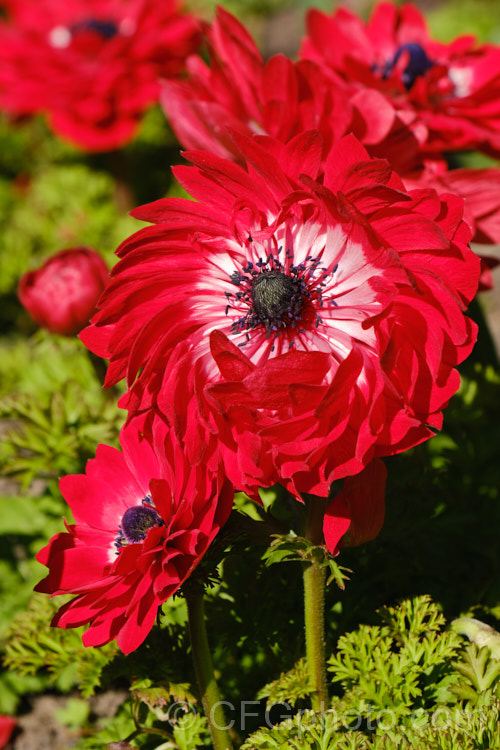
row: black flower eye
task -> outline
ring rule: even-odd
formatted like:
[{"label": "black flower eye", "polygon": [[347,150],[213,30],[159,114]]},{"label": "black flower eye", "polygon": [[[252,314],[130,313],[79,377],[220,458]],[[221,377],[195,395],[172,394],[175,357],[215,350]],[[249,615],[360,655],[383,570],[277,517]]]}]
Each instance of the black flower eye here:
[{"label": "black flower eye", "polygon": [[398,48],[392,60],[386,63],[381,70],[382,78],[385,79],[392,73],[398,61],[403,53],[407,53],[408,57],[408,62],[401,74],[401,80],[408,91],[414,84],[417,78],[424,75],[434,64],[428,56],[424,48],[419,43],[411,42],[402,45]]},{"label": "black flower eye", "polygon": [[108,20],[91,18],[87,18],[72,26],[70,30],[73,34],[79,31],[90,31],[98,34],[105,39],[111,39],[117,34],[119,30],[116,24],[112,20]]},{"label": "black flower eye", "polygon": [[122,547],[132,543],[138,543],[145,539],[148,531],[155,526],[163,526],[164,522],[156,510],[153,506],[153,502],[149,494],[143,500],[141,505],[133,506],[127,509],[122,518],[115,544],[117,551]]}]

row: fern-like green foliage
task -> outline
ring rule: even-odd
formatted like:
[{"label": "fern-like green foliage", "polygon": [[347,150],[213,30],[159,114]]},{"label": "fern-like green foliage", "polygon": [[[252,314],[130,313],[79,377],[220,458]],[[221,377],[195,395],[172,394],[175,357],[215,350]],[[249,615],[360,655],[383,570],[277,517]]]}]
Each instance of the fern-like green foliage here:
[{"label": "fern-like green foliage", "polygon": [[488,702],[492,694],[500,698],[500,634],[490,626],[474,618],[465,617],[454,620],[450,627],[456,632],[466,635],[472,643],[463,650],[460,660],[453,665],[460,675],[459,683],[451,688],[452,692],[461,700],[468,701],[473,705],[481,706]]},{"label": "fern-like green foliage", "polygon": [[295,665],[292,669],[287,672],[281,674],[279,678],[264,686],[259,692],[257,696],[258,699],[267,698],[267,708],[269,709],[275,704],[288,704],[294,707],[302,700],[308,698],[312,691],[306,659],[302,657]]},{"label": "fern-like green foliage", "polygon": [[324,716],[320,716],[309,710],[300,713],[293,717],[285,720],[272,729],[262,729],[252,734],[250,738],[242,745],[241,750],[284,750],[288,748],[292,750],[330,750],[341,746],[333,743],[338,736],[338,730],[341,726],[336,714],[328,711]]},{"label": "fern-like green foliage", "polygon": [[51,628],[50,623],[55,613],[62,603],[60,599],[56,602],[45,595],[35,594],[27,608],[15,617],[5,635],[5,665],[22,676],[34,675],[47,670],[51,681],[64,691],[77,685],[84,697],[91,695],[99,685],[102,671],[114,658],[118,651],[117,644],[113,642],[98,649],[88,649],[83,646],[81,637],[83,628],[67,629]]},{"label": "fern-like green foliage", "polygon": [[[500,713],[499,686],[500,662],[488,647],[471,644],[465,647],[458,634],[445,628],[445,621],[437,606],[426,595],[403,601],[399,606],[382,608],[379,612],[383,625],[364,626],[339,638],[337,653],[330,658],[329,667],[335,681],[341,684],[344,694],[333,697],[330,709],[323,717],[311,711],[300,711],[273,727],[261,728],[244,743],[242,750],[380,750],[475,750],[500,750]],[[292,705],[294,697],[300,693],[304,677],[299,663],[296,668],[265,688],[261,694]]]},{"label": "fern-like green foliage", "polygon": [[14,423],[12,429],[7,431],[2,449],[4,469],[5,474],[15,476],[26,489],[36,477],[55,479],[64,474],[81,472],[87,459],[94,456],[97,442],[116,444],[119,430],[123,421],[123,416],[114,403],[101,397],[96,403],[88,400],[84,391],[75,383],[69,383],[44,402],[36,402],[29,396],[19,395],[4,399],[0,407],[0,414],[7,409]]},{"label": "fern-like green foliage", "polygon": [[496,695],[500,697],[500,660],[493,656],[488,646],[479,647],[471,643],[465,650],[460,661],[455,663],[455,668],[462,678],[450,690],[461,700],[469,701],[473,705],[477,705],[483,702],[484,695],[490,691],[494,691]]},{"label": "fern-like green foliage", "polygon": [[449,708],[439,707],[422,722],[415,720],[409,726],[404,724],[393,728],[377,729],[377,733],[369,741],[365,740],[367,750],[392,750],[396,747],[405,750],[498,750],[500,746],[500,701],[496,700],[478,710],[470,706]]},{"label": "fern-like green foliage", "polygon": [[88,245],[103,253],[110,266],[114,263],[113,252],[125,237],[143,225],[117,209],[114,199],[115,186],[111,177],[103,172],[94,171],[83,164],[52,165],[31,179],[22,198],[13,203],[7,224],[3,230],[0,248],[0,263],[2,267],[0,282],[0,294],[14,291],[20,277],[24,272],[41,264],[45,258],[61,249],[81,245]]},{"label": "fern-like green foliage", "polygon": [[143,747],[143,745],[134,739],[134,746],[130,745],[125,739],[133,735],[136,730],[136,726],[133,714],[132,702],[128,699],[119,708],[114,717],[106,719],[98,723],[93,732],[81,738],[76,745],[76,750],[117,750],[127,750],[131,748]]},{"label": "fern-like green foliage", "polygon": [[13,336],[0,339],[0,395],[4,396],[15,393],[29,394],[38,399],[43,398],[61,388],[66,382],[71,381],[89,389],[89,398],[93,398],[95,393],[101,390],[102,373],[97,377],[94,364],[87,351],[78,338],[68,338],[51,334],[40,329],[29,338]]},{"label": "fern-like green foliage", "polygon": [[[179,750],[192,750],[200,744],[204,745],[209,736],[208,723],[188,683],[179,683],[167,682],[161,685],[155,685],[151,679],[147,678],[136,682],[131,685],[132,709],[138,733],[143,726],[147,728],[154,727],[158,733],[162,733],[169,740],[161,747]],[[145,715],[145,725],[141,720],[141,709],[144,705],[149,710]]]},{"label": "fern-like green foliage", "polygon": [[[40,332],[27,345],[9,346],[16,354],[10,358],[11,365],[7,379],[16,378],[15,389],[0,400],[0,416],[9,420],[0,443],[0,464],[5,474],[14,475],[26,489],[36,477],[55,478],[63,474],[82,471],[86,460],[94,455],[97,443],[116,444],[120,427],[124,420],[123,412],[116,406],[116,394],[103,390],[88,352],[78,340],[56,337]],[[0,371],[6,366],[0,363]]]},{"label": "fern-like green foliage", "polygon": [[133,683],[130,688],[133,696],[137,701],[142,702],[152,711],[157,711],[158,718],[164,718],[165,708],[172,703],[196,705],[196,699],[191,690],[191,686],[187,683],[177,683],[169,682],[164,685],[155,685],[152,680],[148,678],[144,678]]},{"label": "fern-like green foliage", "polygon": [[86,736],[81,738],[76,747],[81,750],[99,750],[105,746],[109,750],[126,750],[130,748],[157,748],[163,750],[194,750],[198,747],[210,747],[210,738],[207,721],[197,704],[189,685],[169,683],[162,685],[153,684],[152,680],[145,678],[132,683],[130,697],[121,705],[113,719],[106,721],[104,726],[98,727]]},{"label": "fern-like green foliage", "polygon": [[[199,714],[187,714],[180,717],[173,729],[173,734],[174,742],[172,745],[172,750],[193,750],[198,747],[205,747],[209,746],[209,739],[208,724],[204,716]],[[164,750],[167,750],[168,746],[164,746]]]},{"label": "fern-like green foliage", "polygon": [[[99,688],[105,689],[118,683],[122,686],[130,685],[129,712],[125,712],[117,722],[117,728],[127,726],[127,731],[106,736],[106,741],[120,741],[142,726],[152,729],[157,721],[162,733],[173,738],[172,728],[182,716],[183,710],[175,711],[175,707],[194,706],[195,713],[201,713],[189,684],[175,682],[175,675],[190,673],[186,666],[191,664],[187,655],[186,610],[184,600],[177,598],[168,600],[162,607],[161,628],[154,628],[147,640],[138,650],[127,656],[122,655],[115,642],[96,648],[83,647],[82,635],[85,628],[63,629],[50,627],[55,611],[66,601],[65,597],[50,598],[41,594],[34,594],[29,602],[13,619],[0,641],[0,647],[5,651],[4,664],[8,668],[7,676],[15,676],[17,693],[22,694],[24,682],[31,692],[36,693],[51,685],[63,692],[78,689],[84,697],[90,696]],[[4,710],[15,710],[16,702],[11,701],[5,704]],[[7,686],[0,683],[0,706],[4,706],[2,691]],[[158,653],[168,652],[168,659],[164,662],[158,658]],[[134,719],[131,726],[125,715]],[[184,722],[182,732],[189,731]]]},{"label": "fern-like green foliage", "polygon": [[456,656],[461,643],[460,638],[454,632],[444,631],[445,619],[428,596],[422,596],[404,602],[397,608],[383,608],[380,613],[385,624],[381,626],[362,626],[358,631],[341,636],[337,645],[337,653],[329,659],[329,668],[335,682],[339,682],[349,696],[352,707],[363,715],[369,710],[371,717],[376,718],[389,710],[400,716],[407,716],[419,709],[427,709],[432,703],[441,699],[456,678],[451,660]]}]

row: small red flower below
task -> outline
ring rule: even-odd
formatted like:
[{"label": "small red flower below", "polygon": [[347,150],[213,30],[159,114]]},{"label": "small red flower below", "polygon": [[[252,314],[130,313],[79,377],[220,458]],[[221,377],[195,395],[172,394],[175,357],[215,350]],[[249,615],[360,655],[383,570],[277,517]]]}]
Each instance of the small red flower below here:
[{"label": "small red flower below", "polygon": [[220,472],[209,473],[188,463],[176,439],[159,418],[153,423],[151,443],[144,438],[142,420],[134,420],[121,431],[122,452],[106,445],[99,445],[95,458],[88,462],[85,475],[68,475],[61,480],[60,487],[73,513],[75,525],[67,525],[67,532],[56,534],[36,558],[50,569],[48,576],[36,586],[36,590],[54,595],[77,594],[75,598],[61,608],[51,624],[65,628],[91,624],[83,636],[84,646],[99,646],[116,639],[118,646],[126,654],[136,649],[144,640],[153,626],[159,607],[178,590],[197,565],[228,516],[232,507],[233,489]]}]

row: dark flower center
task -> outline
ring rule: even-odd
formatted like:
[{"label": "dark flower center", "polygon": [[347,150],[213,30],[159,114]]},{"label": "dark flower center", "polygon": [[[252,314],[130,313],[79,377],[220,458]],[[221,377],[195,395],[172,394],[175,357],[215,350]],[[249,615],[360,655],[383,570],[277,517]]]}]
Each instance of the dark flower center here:
[{"label": "dark flower center", "polygon": [[114,21],[94,18],[87,18],[71,26],[69,30],[73,33],[76,33],[80,31],[86,31],[95,32],[105,39],[110,39],[120,32]]},{"label": "dark flower center", "polygon": [[401,80],[408,91],[414,84],[417,78],[424,75],[428,70],[432,68],[434,63],[431,61],[423,47],[419,43],[411,42],[402,45],[398,48],[392,60],[387,62],[382,68],[375,67],[375,72],[380,72],[384,81],[392,73],[400,58],[405,52],[408,56],[408,62],[401,74]]},{"label": "dark flower center", "polygon": [[303,302],[299,279],[291,277],[280,271],[273,270],[258,276],[254,279],[251,289],[251,297],[255,313],[259,319],[266,327],[271,329],[285,326],[293,319],[298,317],[303,306]]},{"label": "dark flower center", "polygon": [[[295,344],[295,332],[301,334],[312,323],[317,327],[323,322],[318,311],[324,304],[323,293],[326,285],[337,269],[337,265],[329,271],[321,265],[321,258],[309,256],[302,262],[297,264],[293,263],[293,252],[289,249],[283,254],[282,247],[278,247],[276,252],[252,262],[231,274],[231,284],[239,288],[235,293],[225,292],[227,302],[225,312],[227,316],[233,310],[238,316],[231,325],[230,331],[234,335],[244,334],[245,340],[237,345],[243,347],[251,340],[250,331],[262,327],[266,330],[266,337],[275,339],[286,331],[289,335],[288,340],[289,349]],[[333,300],[328,305],[337,306]],[[254,241],[249,236],[249,242]],[[275,348],[273,343],[271,351]]]},{"label": "dark flower center", "polygon": [[115,546],[117,550],[126,545],[132,543],[137,543],[145,539],[148,531],[155,526],[163,526],[164,522],[154,507],[150,494],[142,500],[142,504],[128,508],[123,515],[117,536],[115,540]]}]

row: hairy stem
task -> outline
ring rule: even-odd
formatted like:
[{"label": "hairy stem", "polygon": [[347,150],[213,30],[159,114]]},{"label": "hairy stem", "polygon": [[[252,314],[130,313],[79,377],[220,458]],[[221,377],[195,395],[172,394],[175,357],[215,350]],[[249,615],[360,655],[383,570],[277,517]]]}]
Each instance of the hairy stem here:
[{"label": "hairy stem", "polygon": [[[313,689],[311,700],[313,710],[322,713],[329,707],[328,696],[325,655],[324,618],[324,603],[326,570],[314,562],[306,562],[303,570],[306,648],[306,656],[309,674]],[[323,519],[326,506],[324,499],[310,496],[307,500],[309,506],[306,533],[306,537],[316,544],[321,544],[323,540]]]},{"label": "hairy stem", "polygon": [[205,623],[205,617],[203,591],[201,588],[189,592],[186,598],[188,613],[189,630],[192,654],[198,686],[200,693],[205,714],[208,720],[214,750],[232,750],[232,746],[227,729],[229,725],[225,718],[223,706],[215,678]]}]

